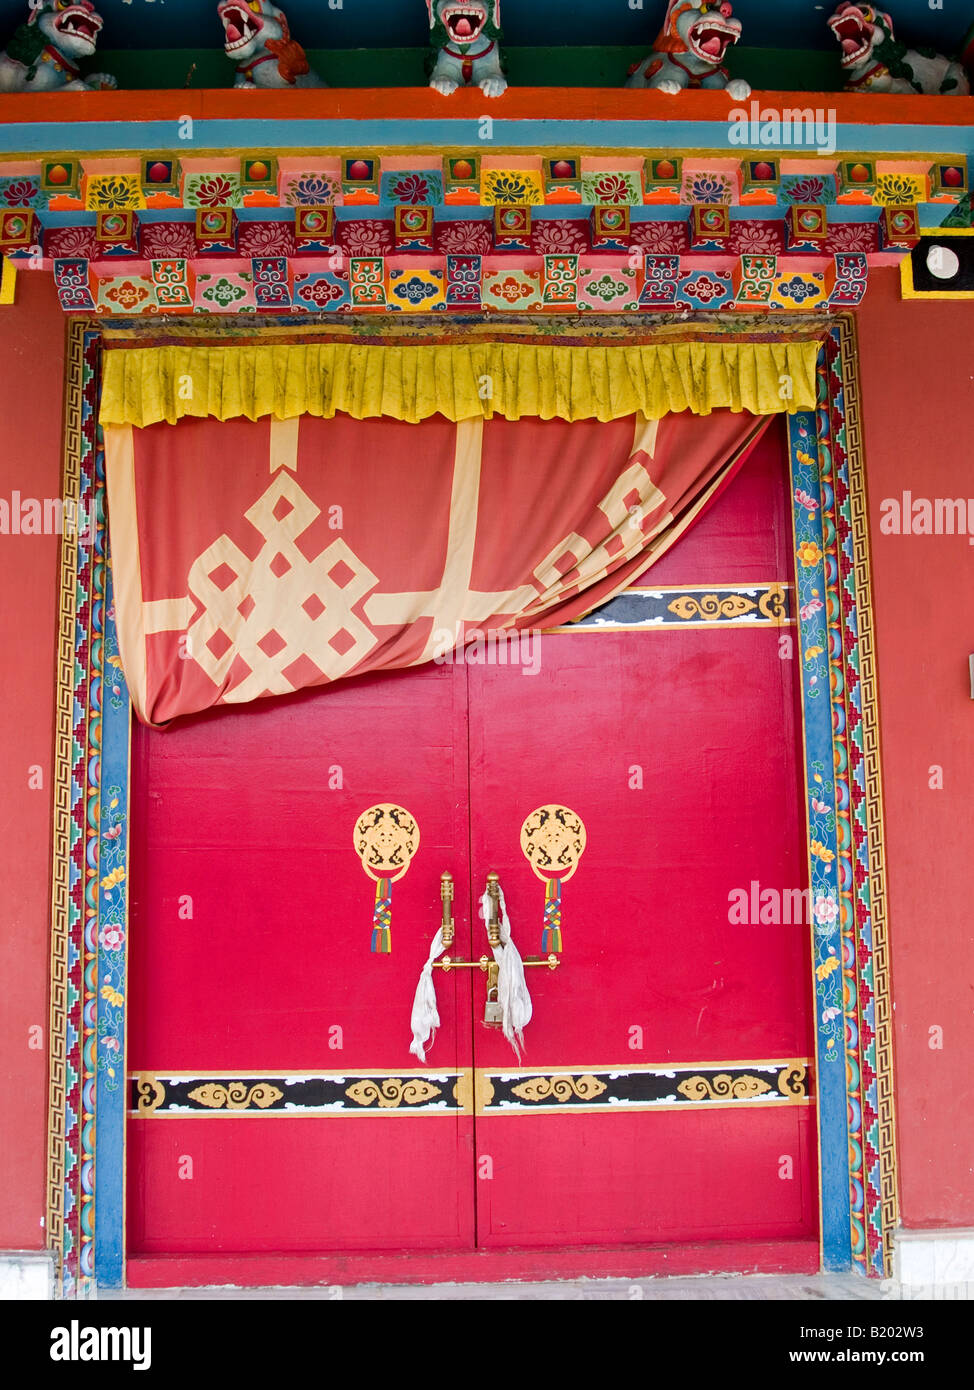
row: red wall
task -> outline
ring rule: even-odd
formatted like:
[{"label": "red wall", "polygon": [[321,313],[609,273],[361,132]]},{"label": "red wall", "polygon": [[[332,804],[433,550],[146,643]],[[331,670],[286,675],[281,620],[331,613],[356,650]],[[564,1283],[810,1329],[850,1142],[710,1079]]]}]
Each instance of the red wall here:
[{"label": "red wall", "polygon": [[[907,1226],[974,1225],[974,1159],[969,1139],[974,1086],[974,934],[969,896],[974,816],[974,744],[967,660],[974,647],[973,552],[966,537],[883,536],[879,532],[880,502],[910,488],[916,497],[974,497],[970,450],[974,428],[974,303],[900,302],[897,271],[874,272],[859,324],[873,547],[885,786],[895,1020],[902,1215]],[[40,1248],[45,1197],[47,979],[51,766],[57,578],[57,537],[0,537],[0,637],[5,655],[0,698],[0,870],[4,987],[0,994],[0,1133],[3,1139],[0,1191],[0,1248]],[[49,275],[20,275],[15,306],[0,308],[0,413],[5,435],[0,457],[0,496],[56,497],[60,489],[61,412],[49,387],[62,374],[64,325]],[[29,766],[43,768],[44,789],[28,790]],[[44,1028],[44,1049],[28,1048],[29,1029]],[[929,788],[930,769],[943,768],[943,790]],[[930,1048],[930,1028],[943,1029],[943,1048]]]},{"label": "red wall", "polygon": [[[974,914],[971,901],[974,816],[974,704],[971,700],[967,657],[974,652],[974,550],[967,536],[884,535],[879,532],[880,503],[910,489],[916,498],[971,498],[969,525],[974,533],[974,302],[900,301],[898,271],[873,272],[859,323],[867,469],[870,496],[884,770],[895,1030],[901,1210],[905,1226],[974,1226],[974,1152],[971,1116],[974,1100]],[[943,790],[931,789],[931,767],[942,767]],[[930,1046],[934,1028],[943,1029],[942,1049]]]},{"label": "red wall", "polygon": [[[0,944],[3,986],[0,992],[0,1248],[32,1249],[44,1246],[47,1103],[49,884],[58,536],[0,535],[0,843]],[[10,503],[12,492],[39,499],[59,497],[61,473],[61,410],[65,325],[50,275],[20,274],[14,306],[0,307],[0,419],[4,435],[0,458],[0,496]],[[29,768],[40,767],[44,786],[29,789]],[[40,1048],[29,1046],[31,1028],[41,1027]]]}]

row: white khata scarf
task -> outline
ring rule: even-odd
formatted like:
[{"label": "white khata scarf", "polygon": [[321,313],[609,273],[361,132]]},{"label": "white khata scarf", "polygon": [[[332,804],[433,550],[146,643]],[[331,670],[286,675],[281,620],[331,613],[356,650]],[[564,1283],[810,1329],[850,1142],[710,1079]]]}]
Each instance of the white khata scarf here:
[{"label": "white khata scarf", "polygon": [[[519,1061],[524,1044],[523,1031],[531,1020],[533,1008],[526,982],[523,963],[512,937],[503,890],[499,890],[500,944],[492,950],[498,969],[498,999],[502,1012],[502,1031]],[[409,1051],[425,1064],[427,1046],[431,1046],[437,1029],[440,1025],[433,974],[433,963],[443,951],[442,931],[438,930],[432,942],[428,959],[421,972],[416,991],[411,1016],[412,1042]],[[481,901],[484,922],[489,921],[490,903],[489,894],[485,893]]]},{"label": "white khata scarf", "polygon": [[[526,982],[523,963],[512,937],[503,890],[499,887],[499,907],[500,945],[493,948],[493,954],[499,968],[498,979],[498,999],[502,1009],[502,1032],[514,1051],[517,1060],[521,1061],[521,1050],[524,1046],[523,1031],[531,1019],[533,1008]],[[485,922],[489,920],[490,896],[486,891],[481,900],[482,912]]]},{"label": "white khata scarf", "polygon": [[420,975],[412,1008],[411,1025],[413,1040],[409,1050],[422,1062],[426,1061],[426,1045],[432,1045],[436,1029],[440,1026],[433,975],[433,963],[444,950],[442,929],[439,929],[434,937],[427,962]]}]

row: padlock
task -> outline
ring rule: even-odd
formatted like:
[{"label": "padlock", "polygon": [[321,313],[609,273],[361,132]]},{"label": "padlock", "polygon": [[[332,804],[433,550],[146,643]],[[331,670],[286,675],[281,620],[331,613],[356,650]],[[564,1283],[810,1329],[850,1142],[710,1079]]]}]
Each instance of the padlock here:
[{"label": "padlock", "polygon": [[499,968],[497,962],[491,962],[488,968],[487,991],[484,1020],[485,1026],[496,1027],[501,1027],[503,1023],[503,1008],[498,998],[498,982]]},{"label": "padlock", "polygon": [[486,1026],[495,1027],[501,1027],[503,1023],[503,1008],[500,1002],[495,999],[488,999],[486,1003],[485,1010],[484,1022]]}]

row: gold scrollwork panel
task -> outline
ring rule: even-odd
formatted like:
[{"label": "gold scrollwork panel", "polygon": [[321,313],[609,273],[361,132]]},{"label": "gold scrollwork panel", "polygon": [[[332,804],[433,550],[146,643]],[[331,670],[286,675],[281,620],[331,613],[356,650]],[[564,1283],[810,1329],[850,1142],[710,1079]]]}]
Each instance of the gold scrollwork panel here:
[{"label": "gold scrollwork panel", "polygon": [[512,1088],[515,1095],[530,1102],[543,1103],[553,1100],[563,1103],[573,1098],[581,1100],[590,1100],[605,1092],[608,1087],[591,1074],[585,1074],[577,1077],[569,1075],[555,1075],[547,1077],[536,1077]]},{"label": "gold scrollwork panel", "polygon": [[417,1105],[432,1099],[441,1094],[441,1089],[424,1080],[402,1080],[396,1077],[379,1080],[365,1080],[357,1082],[344,1093],[359,1106],[368,1107],[377,1101],[379,1109],[394,1109],[404,1105]]},{"label": "gold scrollwork panel", "polygon": [[237,1111],[246,1110],[253,1106],[263,1110],[282,1098],[283,1092],[268,1083],[259,1083],[249,1087],[243,1082],[232,1082],[226,1085],[208,1084],[196,1088],[189,1093],[191,1098],[207,1108]]},{"label": "gold scrollwork panel", "polygon": [[772,1090],[771,1084],[757,1077],[749,1076],[732,1077],[728,1074],[719,1074],[710,1078],[699,1076],[688,1078],[678,1084],[677,1090],[692,1100],[720,1100],[725,1099],[744,1100],[765,1094]]}]

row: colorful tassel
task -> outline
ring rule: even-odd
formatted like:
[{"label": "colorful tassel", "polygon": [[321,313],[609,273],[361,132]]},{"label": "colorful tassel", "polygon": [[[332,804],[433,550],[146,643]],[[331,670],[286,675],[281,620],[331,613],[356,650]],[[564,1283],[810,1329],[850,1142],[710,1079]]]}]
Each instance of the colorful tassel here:
[{"label": "colorful tassel", "polygon": [[551,878],[546,881],[542,954],[558,953],[562,952],[562,942],[561,923],[562,919],[561,902],[561,883],[559,879]]},{"label": "colorful tassel", "polygon": [[387,877],[376,880],[376,890],[371,949],[373,953],[391,954],[391,906],[392,880]]}]

